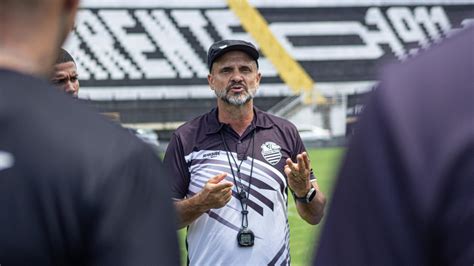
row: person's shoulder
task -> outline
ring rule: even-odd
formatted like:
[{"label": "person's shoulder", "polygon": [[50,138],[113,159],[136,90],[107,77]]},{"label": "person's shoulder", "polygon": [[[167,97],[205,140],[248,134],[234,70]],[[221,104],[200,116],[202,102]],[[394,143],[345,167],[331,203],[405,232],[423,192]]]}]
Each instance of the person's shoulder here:
[{"label": "person's shoulder", "polygon": [[255,111],[257,115],[258,124],[264,127],[271,127],[273,126],[281,129],[285,129],[296,130],[296,126],[291,122],[285,118],[277,116],[268,112],[260,110],[256,108],[255,107]]},{"label": "person's shoulder", "polygon": [[381,82],[375,93],[376,98],[382,102],[379,106],[389,110],[396,109],[403,113],[411,112],[410,106],[416,109],[422,101],[425,106],[429,106],[433,108],[444,106],[447,108],[456,102],[463,102],[468,95],[472,95],[472,88],[473,77],[471,71],[474,65],[473,56],[472,41],[474,38],[474,26],[452,34],[444,40],[431,46],[430,48],[400,63],[385,66],[380,74]]},{"label": "person's shoulder", "polygon": [[[4,118],[0,122],[6,121],[10,127],[9,133],[6,137],[12,139],[12,152],[18,160],[23,162],[24,168],[36,169],[35,175],[48,177],[40,180],[47,182],[61,184],[72,189],[77,182],[92,180],[104,180],[111,177],[110,173],[127,166],[138,165],[137,159],[158,160],[153,151],[129,132],[118,125],[111,122],[87,106],[71,98],[50,86],[45,81],[24,75],[13,74],[12,80],[17,80],[15,87],[4,87],[5,80],[1,80],[0,93],[6,92],[0,99],[0,110],[6,110]],[[9,104],[2,105],[3,101]]]},{"label": "person's shoulder", "polygon": [[[473,58],[474,50],[472,46],[474,39],[474,26],[472,26],[452,33],[445,39],[435,44],[423,51],[399,64],[390,64],[384,67],[382,74],[382,79],[390,82],[394,82],[400,85],[406,83],[423,82],[430,82],[434,84],[440,83],[437,81],[450,80],[455,83],[461,79],[472,78],[471,70],[474,64]],[[420,86],[418,91],[425,90],[431,90],[440,88],[446,82],[442,82],[437,86],[433,87],[425,86]]]},{"label": "person's shoulder", "polygon": [[50,148],[45,147],[59,157],[63,153],[68,153],[72,156],[87,156],[98,157],[113,154],[116,149],[139,145],[139,141],[119,125],[107,120],[86,104],[70,97],[51,86],[47,81],[26,75],[16,73],[9,75],[16,82],[14,94],[9,94],[11,115],[11,119],[25,121],[21,124],[17,123],[15,128],[19,134],[29,134],[31,143],[35,147],[46,146]]},{"label": "person's shoulder", "polygon": [[[141,141],[127,129],[116,123],[108,120],[107,118],[95,112],[85,105],[80,103],[69,103],[73,109],[68,114],[71,118],[64,122],[51,125],[54,128],[61,127],[65,127],[66,134],[75,135],[74,144],[70,145],[91,157],[100,157],[105,156],[112,159],[126,156],[149,148],[146,144]],[[101,147],[101,149],[94,148],[94,146]],[[64,109],[60,107],[59,109]]]},{"label": "person's shoulder", "polygon": [[174,133],[174,134],[181,135],[201,131],[202,128],[207,127],[214,122],[214,119],[212,119],[213,111],[215,110],[212,110],[208,112],[197,116],[189,120],[177,127]]}]

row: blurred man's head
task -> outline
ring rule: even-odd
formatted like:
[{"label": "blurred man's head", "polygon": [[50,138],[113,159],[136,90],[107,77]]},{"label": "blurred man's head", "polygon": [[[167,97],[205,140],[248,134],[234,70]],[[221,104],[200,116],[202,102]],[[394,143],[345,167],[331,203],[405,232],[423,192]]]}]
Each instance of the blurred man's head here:
[{"label": "blurred man's head", "polygon": [[60,89],[66,93],[70,94],[75,98],[77,98],[79,90],[79,84],[77,70],[75,62],[71,55],[65,50],[61,48],[60,52],[53,69],[53,73],[51,78],[51,82]]},{"label": "blurred man's head", "polygon": [[80,0],[0,0],[0,67],[14,70],[38,76],[49,77],[58,51],[61,46],[74,25],[74,21],[78,6]]}]

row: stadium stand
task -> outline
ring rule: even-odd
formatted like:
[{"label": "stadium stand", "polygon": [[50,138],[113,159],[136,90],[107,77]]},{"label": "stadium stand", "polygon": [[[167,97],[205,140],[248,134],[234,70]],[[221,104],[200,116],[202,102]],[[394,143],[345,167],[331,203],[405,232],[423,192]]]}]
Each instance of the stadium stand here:
[{"label": "stadium stand", "polygon": [[[376,1],[366,0],[322,1],[286,0],[275,1],[257,0],[245,1],[259,17],[263,26],[257,33],[248,29],[253,25],[243,18],[236,1],[215,0],[195,1],[163,1],[89,0],[83,1],[75,28],[65,47],[76,58],[81,86],[80,98],[87,101],[100,112],[119,112],[123,123],[130,125],[144,125],[159,130],[171,131],[174,126],[207,110],[215,103],[214,96],[207,85],[206,51],[212,42],[221,39],[242,39],[254,42],[264,54],[259,62],[263,78],[256,102],[257,107],[286,117],[296,124],[307,121],[330,130],[334,137],[345,136],[347,95],[368,92],[376,83],[375,78],[379,64],[392,60],[403,60],[449,36],[453,32],[470,24],[474,18],[474,3],[466,0],[441,1],[437,0],[421,1],[388,0]],[[298,89],[292,84],[303,78],[291,81],[285,71],[291,71],[275,62],[288,56],[297,67],[301,67],[304,79],[314,82],[313,87]],[[316,107],[320,96],[296,101],[305,89],[332,100],[327,107]],[[271,46],[277,43],[284,52],[279,59],[273,59]],[[263,35],[273,33],[273,39],[258,36],[259,32]],[[166,138],[167,133],[160,133],[160,137]]]}]

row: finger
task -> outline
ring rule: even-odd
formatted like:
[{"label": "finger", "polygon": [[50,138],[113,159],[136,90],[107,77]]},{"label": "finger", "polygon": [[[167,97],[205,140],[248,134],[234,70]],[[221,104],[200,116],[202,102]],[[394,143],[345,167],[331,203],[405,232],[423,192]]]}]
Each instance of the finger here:
[{"label": "finger", "polygon": [[286,163],[286,165],[290,166],[293,165],[293,160],[292,162],[291,158],[287,158]]},{"label": "finger", "polygon": [[308,154],[305,152],[303,152],[303,157],[305,165],[305,169],[308,169],[308,171],[311,167],[310,160]]},{"label": "finger", "polygon": [[296,166],[298,164],[293,163],[291,159],[289,157],[286,162],[287,162],[287,163],[286,167],[287,165],[291,171],[297,171]]},{"label": "finger", "polygon": [[302,154],[298,154],[297,157],[298,172],[300,173],[304,173],[305,169],[305,165],[304,161],[303,156]]},{"label": "finger", "polygon": [[231,193],[232,189],[232,186],[228,187],[226,187],[222,189],[221,188],[221,193],[224,194],[226,194]]},{"label": "finger", "polygon": [[216,198],[217,197],[220,199],[224,199],[228,197],[229,195],[229,191],[227,191],[221,190],[221,191],[214,193],[216,194]]},{"label": "finger", "polygon": [[208,181],[209,183],[216,184],[220,182],[225,179],[225,178],[227,175],[227,173],[222,173],[220,174],[219,174],[210,178]]},{"label": "finger", "polygon": [[286,167],[285,172],[286,175],[288,179],[294,179],[297,175],[296,176],[297,171],[293,170],[290,169],[290,167]]},{"label": "finger", "polygon": [[288,176],[289,176],[291,172],[291,168],[287,165],[285,165],[284,170],[285,174]]},{"label": "finger", "polygon": [[228,194],[230,195],[226,195],[224,198],[225,202],[228,203],[232,198],[232,194]]},{"label": "finger", "polygon": [[233,183],[231,182],[225,181],[218,184],[215,184],[213,187],[213,191],[222,191],[222,190],[227,188],[231,189],[233,187]]},{"label": "finger", "polygon": [[224,197],[229,199],[232,198],[232,192],[229,192],[225,194]]}]

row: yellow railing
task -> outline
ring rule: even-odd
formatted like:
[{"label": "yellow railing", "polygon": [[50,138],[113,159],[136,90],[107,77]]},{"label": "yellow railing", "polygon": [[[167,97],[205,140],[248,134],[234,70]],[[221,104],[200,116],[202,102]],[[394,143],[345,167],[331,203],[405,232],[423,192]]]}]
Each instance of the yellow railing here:
[{"label": "yellow railing", "polygon": [[297,94],[304,93],[305,103],[311,103],[315,100],[317,104],[323,104],[327,103],[326,98],[319,93],[315,88],[315,82],[298,62],[292,58],[279,42],[271,31],[265,19],[258,10],[250,5],[247,0],[227,0],[229,7],[239,18],[243,28],[247,32],[255,39],[266,58],[271,62],[278,72],[282,80]]}]

